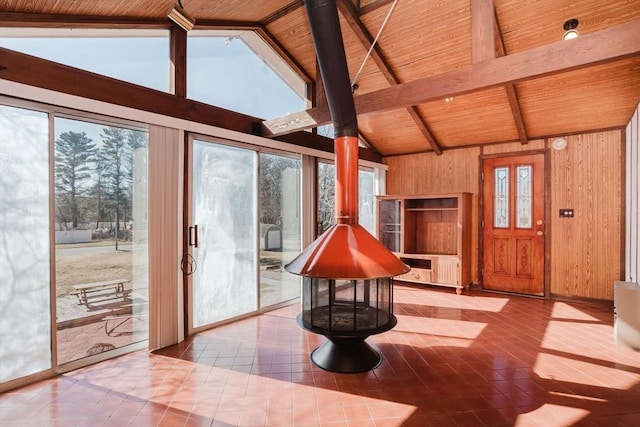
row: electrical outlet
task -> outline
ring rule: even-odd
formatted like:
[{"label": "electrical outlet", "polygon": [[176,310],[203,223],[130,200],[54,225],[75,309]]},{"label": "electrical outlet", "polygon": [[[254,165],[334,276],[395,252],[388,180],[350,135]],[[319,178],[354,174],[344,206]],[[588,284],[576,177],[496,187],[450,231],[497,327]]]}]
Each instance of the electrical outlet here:
[{"label": "electrical outlet", "polygon": [[572,209],[560,209],[559,212],[559,217],[564,218],[573,218],[574,216],[574,210]]}]

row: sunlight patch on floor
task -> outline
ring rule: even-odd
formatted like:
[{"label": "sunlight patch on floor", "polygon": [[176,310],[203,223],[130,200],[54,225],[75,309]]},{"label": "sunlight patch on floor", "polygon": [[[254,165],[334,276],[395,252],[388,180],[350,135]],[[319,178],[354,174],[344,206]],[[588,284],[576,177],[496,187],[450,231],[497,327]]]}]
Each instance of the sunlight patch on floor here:
[{"label": "sunlight patch on floor", "polygon": [[575,424],[590,414],[587,410],[551,404],[543,404],[542,406],[530,412],[518,416],[514,425],[517,426],[531,426],[535,425],[556,426],[569,426]]},{"label": "sunlight patch on floor", "polygon": [[623,372],[612,367],[604,366],[608,364],[590,363],[566,357],[543,353],[539,353],[534,368],[534,372],[541,378],[572,384],[579,384],[584,386],[613,388],[621,390],[629,390],[640,382],[640,374],[636,374],[629,372]]},{"label": "sunlight patch on floor", "polygon": [[552,311],[551,316],[555,319],[565,319],[600,322],[600,320],[566,303],[560,302],[555,302]]},{"label": "sunlight patch on floor", "polygon": [[458,320],[433,318],[429,317],[415,316],[395,315],[398,319],[398,325],[393,329],[397,332],[403,332],[427,334],[443,337],[460,338],[471,340],[478,338],[487,325],[487,323]]}]

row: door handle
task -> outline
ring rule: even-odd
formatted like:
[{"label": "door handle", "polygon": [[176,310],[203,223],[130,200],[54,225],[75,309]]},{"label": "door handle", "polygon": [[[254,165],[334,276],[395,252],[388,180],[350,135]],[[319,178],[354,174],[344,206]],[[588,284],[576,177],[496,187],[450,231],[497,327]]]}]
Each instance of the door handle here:
[{"label": "door handle", "polygon": [[539,230],[536,232],[537,237],[538,236],[542,236],[544,234],[543,231]]},{"label": "door handle", "polygon": [[188,229],[188,245],[193,247],[198,248],[198,225],[193,225],[195,226],[190,226]]}]

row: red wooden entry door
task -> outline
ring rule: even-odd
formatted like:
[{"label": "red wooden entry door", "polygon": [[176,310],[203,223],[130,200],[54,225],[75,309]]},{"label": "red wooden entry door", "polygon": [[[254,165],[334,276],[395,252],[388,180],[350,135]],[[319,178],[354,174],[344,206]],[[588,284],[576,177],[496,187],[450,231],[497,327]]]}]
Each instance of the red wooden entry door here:
[{"label": "red wooden entry door", "polygon": [[539,295],[544,295],[544,241],[545,237],[544,198],[544,154],[526,155],[483,159],[483,256],[482,285],[484,289]]}]

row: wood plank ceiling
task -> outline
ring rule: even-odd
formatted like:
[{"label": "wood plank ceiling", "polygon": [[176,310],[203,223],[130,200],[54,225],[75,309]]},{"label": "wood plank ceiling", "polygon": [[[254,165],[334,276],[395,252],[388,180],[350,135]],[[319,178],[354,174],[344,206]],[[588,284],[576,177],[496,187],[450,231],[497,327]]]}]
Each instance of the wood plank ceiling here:
[{"label": "wood plank ceiling", "polygon": [[[438,153],[452,148],[506,142],[525,142],[538,138],[626,126],[640,99],[640,52],[632,45],[630,51],[612,59],[598,60],[588,64],[515,78],[498,84],[475,82],[472,90],[456,94],[449,103],[443,97],[412,105],[389,101],[381,111],[370,105],[366,114],[360,111],[359,97],[368,93],[373,100],[403,92],[405,83],[423,79],[427,85],[431,76],[441,86],[455,87],[454,72],[473,66],[482,71],[483,62],[490,68],[495,58],[523,53],[519,65],[526,64],[526,52],[565,43],[558,50],[581,45],[575,40],[561,42],[564,21],[571,18],[579,19],[578,31],[583,36],[640,22],[640,0],[583,0],[578,2],[499,0],[398,0],[378,41],[357,82],[356,100],[359,110],[359,129],[364,139],[384,156],[431,151]],[[318,78],[315,55],[302,0],[182,0],[183,8],[196,19],[196,28],[257,28],[265,38],[288,56],[287,60],[314,81]],[[98,18],[108,22],[144,20],[167,24],[166,16],[175,0],[138,0],[116,1],[72,0],[42,1],[0,0],[2,21],[16,27],[21,21],[62,23],[85,22]],[[392,0],[337,0],[350,73],[355,76],[392,5]],[[395,86],[399,87],[397,92],[384,92]],[[636,32],[640,26],[626,27]]]}]

